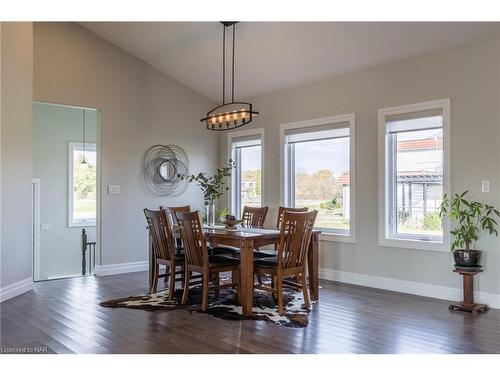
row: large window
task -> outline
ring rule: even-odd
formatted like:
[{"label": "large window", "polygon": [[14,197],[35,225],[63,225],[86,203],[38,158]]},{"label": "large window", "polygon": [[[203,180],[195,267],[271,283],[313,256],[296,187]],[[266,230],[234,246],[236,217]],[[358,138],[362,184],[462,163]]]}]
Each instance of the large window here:
[{"label": "large window", "polygon": [[326,233],[341,235],[345,239],[353,236],[354,143],[354,115],[348,115],[291,124],[285,124],[281,127],[283,143],[283,155],[284,205],[291,207],[304,207],[318,211],[316,226]]},{"label": "large window", "polygon": [[231,212],[238,217],[241,217],[243,206],[248,206],[259,207],[262,205],[263,187],[262,164],[263,138],[263,129],[256,129],[256,130],[233,132],[229,133],[229,145],[231,153],[231,158],[236,162],[236,167],[232,174],[231,193]]},{"label": "large window", "polygon": [[70,142],[69,146],[68,187],[68,226],[72,227],[89,226],[95,226],[96,222],[96,164],[96,143],[86,143],[84,148],[83,143],[74,142]]},{"label": "large window", "polygon": [[[383,152],[382,159],[383,203],[382,211],[383,215],[382,242],[397,245],[398,240],[419,243],[416,247],[429,248],[440,248],[443,243],[443,224],[438,214],[439,208],[446,186],[445,142],[449,109],[447,100],[395,108],[380,111],[381,131]],[[399,246],[405,246],[399,242]]]}]

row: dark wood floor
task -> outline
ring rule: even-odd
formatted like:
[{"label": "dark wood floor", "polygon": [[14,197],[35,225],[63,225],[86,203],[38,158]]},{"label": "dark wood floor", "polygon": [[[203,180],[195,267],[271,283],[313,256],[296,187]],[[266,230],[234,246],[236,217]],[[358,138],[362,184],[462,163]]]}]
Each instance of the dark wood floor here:
[{"label": "dark wood floor", "polygon": [[322,281],[321,297],[310,317],[310,325],[305,329],[281,327],[261,321],[230,321],[218,319],[207,315],[180,310],[165,312],[149,312],[140,310],[103,308],[97,304],[103,300],[144,293],[148,273],[142,272],[98,278],[87,277],[37,283],[34,290],[1,304],[1,344],[3,348],[24,347],[47,347],[49,352],[64,353],[361,353],[500,353],[500,310],[493,310],[474,318],[463,313],[452,313],[447,310],[448,302],[439,300],[337,283]]}]

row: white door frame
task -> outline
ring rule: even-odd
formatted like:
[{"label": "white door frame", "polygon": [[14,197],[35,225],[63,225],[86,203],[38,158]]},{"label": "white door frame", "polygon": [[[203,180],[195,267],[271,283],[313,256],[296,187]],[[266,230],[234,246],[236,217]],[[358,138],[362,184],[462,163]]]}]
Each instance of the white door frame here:
[{"label": "white door frame", "polygon": [[32,178],[32,204],[33,226],[33,277],[33,281],[40,281],[40,216],[40,178]]}]

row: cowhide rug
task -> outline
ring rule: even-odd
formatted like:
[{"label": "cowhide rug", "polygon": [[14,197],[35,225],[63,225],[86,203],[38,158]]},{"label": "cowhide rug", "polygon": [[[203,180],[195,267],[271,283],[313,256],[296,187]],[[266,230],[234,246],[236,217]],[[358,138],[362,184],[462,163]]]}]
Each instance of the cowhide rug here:
[{"label": "cowhide rug", "polygon": [[[221,289],[219,297],[215,297],[214,292],[209,291],[209,305],[207,311],[208,314],[221,319],[232,320],[262,320],[289,327],[307,327],[309,322],[308,315],[310,311],[305,308],[302,293],[289,289],[285,289],[283,295],[285,310],[285,314],[281,317],[278,312],[277,304],[272,297],[271,293],[257,290],[254,291],[253,310],[252,316],[244,318],[241,314],[242,310],[241,306],[237,305],[235,293],[231,290],[227,289]],[[201,288],[190,289],[188,305],[181,305],[182,292],[180,290],[176,291],[173,302],[166,299],[168,295],[166,291],[162,291],[154,294],[145,294],[123,298],[110,300],[100,303],[102,307],[139,309],[150,311],[166,311],[178,309],[184,309],[190,312],[202,312],[200,308],[201,298]]]}]

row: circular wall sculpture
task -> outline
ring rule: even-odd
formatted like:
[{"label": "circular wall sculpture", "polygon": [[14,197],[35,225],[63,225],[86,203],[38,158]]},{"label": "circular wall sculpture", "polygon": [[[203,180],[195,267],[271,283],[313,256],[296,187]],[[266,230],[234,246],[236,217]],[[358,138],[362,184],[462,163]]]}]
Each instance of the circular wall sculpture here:
[{"label": "circular wall sculpture", "polygon": [[154,145],[147,150],[144,156],[143,163],[143,175],[145,184],[148,190],[153,194],[157,196],[177,196],[181,194],[187,189],[188,183],[187,179],[182,180],[178,175],[185,175],[189,173],[189,159],[187,154],[181,147],[174,145]]}]

